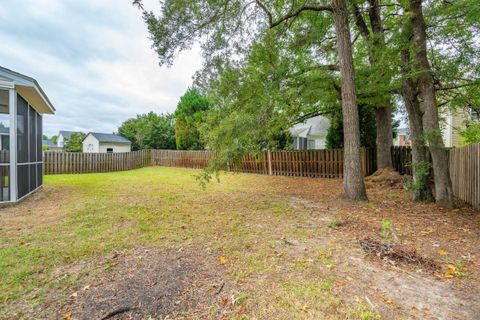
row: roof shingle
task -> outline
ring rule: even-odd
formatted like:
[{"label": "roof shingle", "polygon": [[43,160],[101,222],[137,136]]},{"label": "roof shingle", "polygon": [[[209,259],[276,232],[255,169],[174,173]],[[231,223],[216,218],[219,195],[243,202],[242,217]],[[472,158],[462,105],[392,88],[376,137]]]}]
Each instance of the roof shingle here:
[{"label": "roof shingle", "polygon": [[90,132],[89,134],[93,136],[100,142],[120,143],[125,144],[132,144],[129,140],[122,136],[114,134],[102,133]]}]

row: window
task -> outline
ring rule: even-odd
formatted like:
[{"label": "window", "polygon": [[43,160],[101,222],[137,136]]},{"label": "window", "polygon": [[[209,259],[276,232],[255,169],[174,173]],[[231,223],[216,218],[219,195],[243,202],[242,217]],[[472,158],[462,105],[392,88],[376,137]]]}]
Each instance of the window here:
[{"label": "window", "polygon": [[107,153],[113,153],[113,148],[107,148]]},{"label": "window", "polygon": [[316,149],[315,140],[311,139],[308,139],[307,142],[307,149],[311,150]]}]

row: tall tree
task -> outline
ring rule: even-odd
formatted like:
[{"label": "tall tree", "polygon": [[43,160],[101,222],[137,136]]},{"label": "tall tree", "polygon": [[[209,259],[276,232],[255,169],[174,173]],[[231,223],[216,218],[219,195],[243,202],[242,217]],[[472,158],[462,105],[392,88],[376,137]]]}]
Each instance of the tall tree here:
[{"label": "tall tree", "polygon": [[367,200],[361,164],[362,162],[360,154],[360,135],[359,120],[357,100],[354,73],[353,59],[348,18],[348,11],[344,0],[333,0],[332,2],[334,21],[337,38],[337,46],[340,68],[342,88],[341,92],[342,98],[343,122],[344,126],[344,177],[342,197],[349,199],[360,200]]},{"label": "tall tree", "polygon": [[175,149],[175,134],[173,117],[169,114],[157,114],[153,112],[149,112],[148,114],[137,115],[136,118],[129,119],[123,122],[118,129],[118,133],[132,142],[132,150],[151,149]]},{"label": "tall tree", "polygon": [[[367,47],[369,63],[371,67],[371,73],[377,73],[380,71],[383,75],[379,81],[390,82],[390,75],[388,62],[383,59],[385,48],[385,39],[383,23],[381,13],[381,0],[368,0],[368,14],[370,25],[370,29],[368,26],[357,3],[353,4],[355,19],[355,23]],[[379,106],[375,107],[376,126],[377,162],[377,167],[380,169],[386,168],[393,169],[391,153],[393,133],[392,132],[392,98],[390,94],[379,94],[382,99]]]},{"label": "tall tree", "polygon": [[445,148],[439,124],[438,109],[433,76],[427,54],[427,45],[426,26],[423,14],[422,0],[410,0],[410,20],[412,25],[414,50],[414,59],[418,76],[418,86],[419,96],[424,109],[423,122],[425,134],[432,157],[435,185],[436,201],[441,204],[450,207],[453,205],[453,191],[449,173],[448,154]]},{"label": "tall tree", "polygon": [[[229,1],[225,0],[207,1],[168,0],[162,3],[161,13],[158,17],[152,12],[144,12],[144,18],[147,23],[153,41],[153,45],[160,59],[160,63],[172,63],[176,51],[190,47],[195,40],[206,39],[203,43],[204,54],[211,58],[226,57],[232,57],[232,50],[237,54],[243,55],[250,50],[252,39],[264,33],[266,29],[282,28],[287,32],[289,28],[302,14],[315,13],[321,16],[333,12],[334,27],[336,32],[338,59],[340,63],[342,109],[345,126],[344,131],[345,160],[343,197],[350,199],[362,200],[367,199],[362,172],[360,154],[360,136],[357,101],[348,15],[346,4],[345,0],[332,0],[330,5],[320,4],[316,1],[291,2],[277,1],[265,1],[257,0],[253,1],[239,0]],[[137,0],[133,2],[141,7],[141,1]]]},{"label": "tall tree", "polygon": [[174,114],[175,122],[175,126],[176,146],[178,150],[197,150],[204,149],[205,145],[201,140],[199,132],[199,128],[202,124],[204,120],[205,114],[211,106],[210,100],[207,96],[202,94],[197,88],[190,88],[180,99]]}]

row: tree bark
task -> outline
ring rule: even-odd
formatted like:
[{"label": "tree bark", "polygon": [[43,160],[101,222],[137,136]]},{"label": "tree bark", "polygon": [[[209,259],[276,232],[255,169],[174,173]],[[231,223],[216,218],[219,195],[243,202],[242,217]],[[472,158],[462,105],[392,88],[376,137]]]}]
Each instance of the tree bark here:
[{"label": "tree bark", "polygon": [[424,142],[423,135],[422,113],[416,87],[416,83],[412,80],[410,75],[411,71],[409,67],[410,63],[410,54],[408,49],[402,49],[401,54],[401,58],[402,74],[403,78],[402,83],[402,95],[408,116],[412,148],[413,180],[417,187],[413,190],[412,199],[414,201],[433,201],[433,196],[431,188],[428,181],[428,176],[419,176],[417,170],[419,164],[428,162],[427,153],[427,149]]},{"label": "tree bark", "polygon": [[[362,16],[358,6],[354,5],[355,21],[357,26],[362,36],[367,43],[369,50],[368,54],[370,66],[377,66],[379,62],[378,56],[385,42],[383,24],[381,16],[379,0],[369,0],[369,18],[372,31],[371,33]],[[377,165],[378,169],[390,168],[393,169],[391,150],[393,143],[392,121],[391,112],[391,102],[387,101],[384,107],[379,107],[375,108],[376,124]],[[372,42],[373,45],[368,44]]]},{"label": "tree bark", "polygon": [[358,107],[355,86],[353,59],[347,8],[344,0],[332,0],[333,14],[337,40],[337,49],[340,63],[342,106],[344,133],[344,173],[342,197],[347,199],[356,200],[367,200],[362,168],[362,164],[360,150],[360,137]]},{"label": "tree bark", "polygon": [[411,20],[413,31],[413,38],[415,57],[415,64],[418,74],[418,85],[419,95],[424,108],[423,123],[425,133],[432,158],[435,184],[436,202],[444,206],[449,207],[453,207],[453,195],[451,181],[449,173],[448,156],[447,150],[445,149],[439,125],[437,104],[435,92],[433,74],[427,57],[426,36],[426,28],[423,15],[422,0],[410,0]]},{"label": "tree bark", "polygon": [[391,150],[393,143],[392,121],[390,104],[389,103],[386,107],[376,108],[375,112],[376,122],[376,129],[377,135],[376,139],[377,149],[377,168],[380,169],[391,168],[393,171],[393,165],[392,161]]}]

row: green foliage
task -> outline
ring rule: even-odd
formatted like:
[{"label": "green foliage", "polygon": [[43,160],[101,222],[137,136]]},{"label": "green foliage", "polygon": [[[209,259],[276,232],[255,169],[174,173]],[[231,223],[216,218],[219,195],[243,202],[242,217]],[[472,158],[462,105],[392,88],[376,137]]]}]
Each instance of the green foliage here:
[{"label": "green foliage", "polygon": [[480,122],[476,122],[467,126],[467,128],[459,132],[460,136],[462,136],[463,139],[462,144],[466,145],[476,143],[480,143]]},{"label": "green foliage", "polygon": [[211,106],[211,102],[209,98],[201,93],[197,88],[190,88],[180,99],[174,114],[175,120],[175,126],[176,146],[178,150],[199,150],[204,149],[204,144],[202,143],[198,129],[204,121],[205,114]]},{"label": "green foliage", "polygon": [[48,137],[47,136],[43,134],[42,137],[43,140],[48,140]]},{"label": "green foliage", "polygon": [[386,242],[391,243],[394,241],[395,237],[395,235],[393,229],[393,221],[391,220],[381,220],[380,222],[381,226],[380,235]]},{"label": "green foliage", "polygon": [[153,112],[149,112],[148,114],[137,115],[137,117],[124,121],[118,129],[118,133],[132,142],[132,150],[151,149],[175,149],[175,133],[173,117],[169,114],[161,114],[159,115]]},{"label": "green foliage", "polygon": [[58,136],[54,135],[49,139],[55,144],[57,144],[57,137]]},{"label": "green foliage", "polygon": [[49,149],[48,145],[42,145],[42,151],[48,151]]},{"label": "green foliage", "polygon": [[408,164],[413,170],[415,173],[414,179],[410,181],[405,182],[404,186],[405,188],[406,189],[414,192],[419,191],[425,188],[425,184],[430,173],[431,164],[426,161],[422,161],[424,162],[412,163]]},{"label": "green foliage", "polygon": [[[360,133],[360,141],[362,147],[373,148],[376,146],[376,131],[375,112],[373,108],[369,107],[359,107]],[[343,134],[343,120],[341,110],[338,110],[330,115],[331,126],[329,127],[326,138],[326,145],[328,149],[343,148],[344,139]]]},{"label": "green foliage", "polygon": [[85,139],[86,135],[85,133],[79,132],[77,133],[73,133],[70,137],[65,139],[64,148],[65,151],[70,152],[82,152],[83,150],[83,140]]},{"label": "green foliage", "polygon": [[344,225],[345,223],[345,221],[339,220],[335,218],[334,218],[327,223],[327,227],[335,230]]}]

